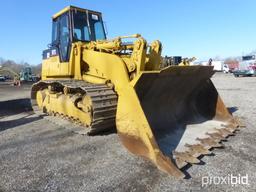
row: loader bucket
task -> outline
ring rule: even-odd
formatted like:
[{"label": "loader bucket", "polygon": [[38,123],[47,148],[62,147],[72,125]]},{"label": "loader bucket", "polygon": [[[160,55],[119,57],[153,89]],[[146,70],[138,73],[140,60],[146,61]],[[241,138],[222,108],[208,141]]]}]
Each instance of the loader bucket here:
[{"label": "loader bucket", "polygon": [[232,134],[238,126],[235,120],[226,108],[217,91],[210,79],[214,72],[211,66],[171,66],[160,71],[152,72],[142,72],[136,83],[131,84],[119,92],[119,96],[117,114],[117,129],[121,140],[130,152],[148,158],[160,169],[176,177],[181,178],[185,176],[180,169],[188,163],[199,163],[198,157],[209,153],[209,149],[221,146],[220,141],[225,139],[227,136]]}]

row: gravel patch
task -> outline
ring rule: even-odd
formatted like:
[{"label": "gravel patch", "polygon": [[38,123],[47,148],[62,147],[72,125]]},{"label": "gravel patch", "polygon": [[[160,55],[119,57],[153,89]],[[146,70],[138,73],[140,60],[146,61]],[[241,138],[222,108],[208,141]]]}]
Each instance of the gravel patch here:
[{"label": "gravel patch", "polygon": [[[88,191],[184,191],[256,191],[256,133],[255,129],[256,115],[256,77],[235,78],[230,74],[216,73],[212,79],[227,107],[237,116],[241,117],[247,127],[238,132],[236,136],[228,138],[224,149],[215,149],[212,156],[203,156],[201,165],[193,165],[187,171],[191,178],[179,180],[159,171],[148,161],[131,154],[123,147],[115,133],[92,137],[76,134],[69,129],[36,116],[31,113],[28,100],[30,86],[26,85],[18,88],[0,84],[0,192],[26,191],[73,191],[77,192]],[[249,185],[212,184],[202,187],[202,178],[227,177],[231,175],[248,176]]]}]

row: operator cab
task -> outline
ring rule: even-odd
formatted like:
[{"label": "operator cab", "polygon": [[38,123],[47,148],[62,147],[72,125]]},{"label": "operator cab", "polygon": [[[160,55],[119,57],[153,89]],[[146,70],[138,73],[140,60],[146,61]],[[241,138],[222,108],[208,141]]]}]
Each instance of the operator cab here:
[{"label": "operator cab", "polygon": [[43,52],[43,59],[47,59],[51,57],[59,55],[61,62],[68,62],[69,60],[72,43],[78,41],[87,42],[101,40],[105,40],[106,36],[103,24],[101,13],[85,9],[78,8],[73,6],[70,6],[53,16],[52,33],[52,41],[48,49]]}]

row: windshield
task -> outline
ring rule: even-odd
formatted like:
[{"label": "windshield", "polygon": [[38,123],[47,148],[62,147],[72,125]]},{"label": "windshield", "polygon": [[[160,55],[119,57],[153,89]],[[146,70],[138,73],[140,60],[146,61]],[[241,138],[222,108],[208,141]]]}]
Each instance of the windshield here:
[{"label": "windshield", "polygon": [[87,17],[86,13],[81,12],[77,11],[73,14],[74,23],[74,27],[73,34],[74,40],[89,41],[90,41],[90,37],[89,28],[87,24]]},{"label": "windshield", "polygon": [[[89,13],[89,18],[87,18],[87,16],[86,12],[78,11],[74,11],[73,14],[74,27],[73,32],[73,36],[75,41],[90,41],[101,40],[106,39],[104,29],[100,15]],[[89,21],[89,26],[91,27],[88,27],[88,23]]]}]

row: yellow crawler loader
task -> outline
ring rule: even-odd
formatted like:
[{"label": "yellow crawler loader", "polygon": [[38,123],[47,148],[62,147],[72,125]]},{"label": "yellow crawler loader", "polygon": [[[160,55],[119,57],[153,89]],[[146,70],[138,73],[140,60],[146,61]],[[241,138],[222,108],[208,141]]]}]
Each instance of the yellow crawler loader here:
[{"label": "yellow crawler loader", "polygon": [[150,159],[159,169],[179,178],[183,178],[184,174],[180,169],[187,164],[199,163],[198,156],[208,154],[211,148],[222,146],[220,142],[236,131],[239,127],[239,122],[228,111],[210,79],[214,73],[212,66],[169,66],[160,70],[161,52],[162,47],[160,41],[155,41],[150,44],[139,34],[119,37],[107,41],[101,13],[72,6],[69,6],[53,16],[52,35],[52,41],[48,49],[43,51],[42,74],[42,80],[34,84],[31,91],[31,102],[35,112],[50,115],[58,115],[83,124],[89,135],[93,135],[116,127],[120,139],[124,146],[132,153]]},{"label": "yellow crawler loader", "polygon": [[190,64],[196,60],[198,59],[195,57],[191,57],[193,58],[183,58],[181,62],[182,63],[177,64],[180,66],[185,66],[192,65]]}]

